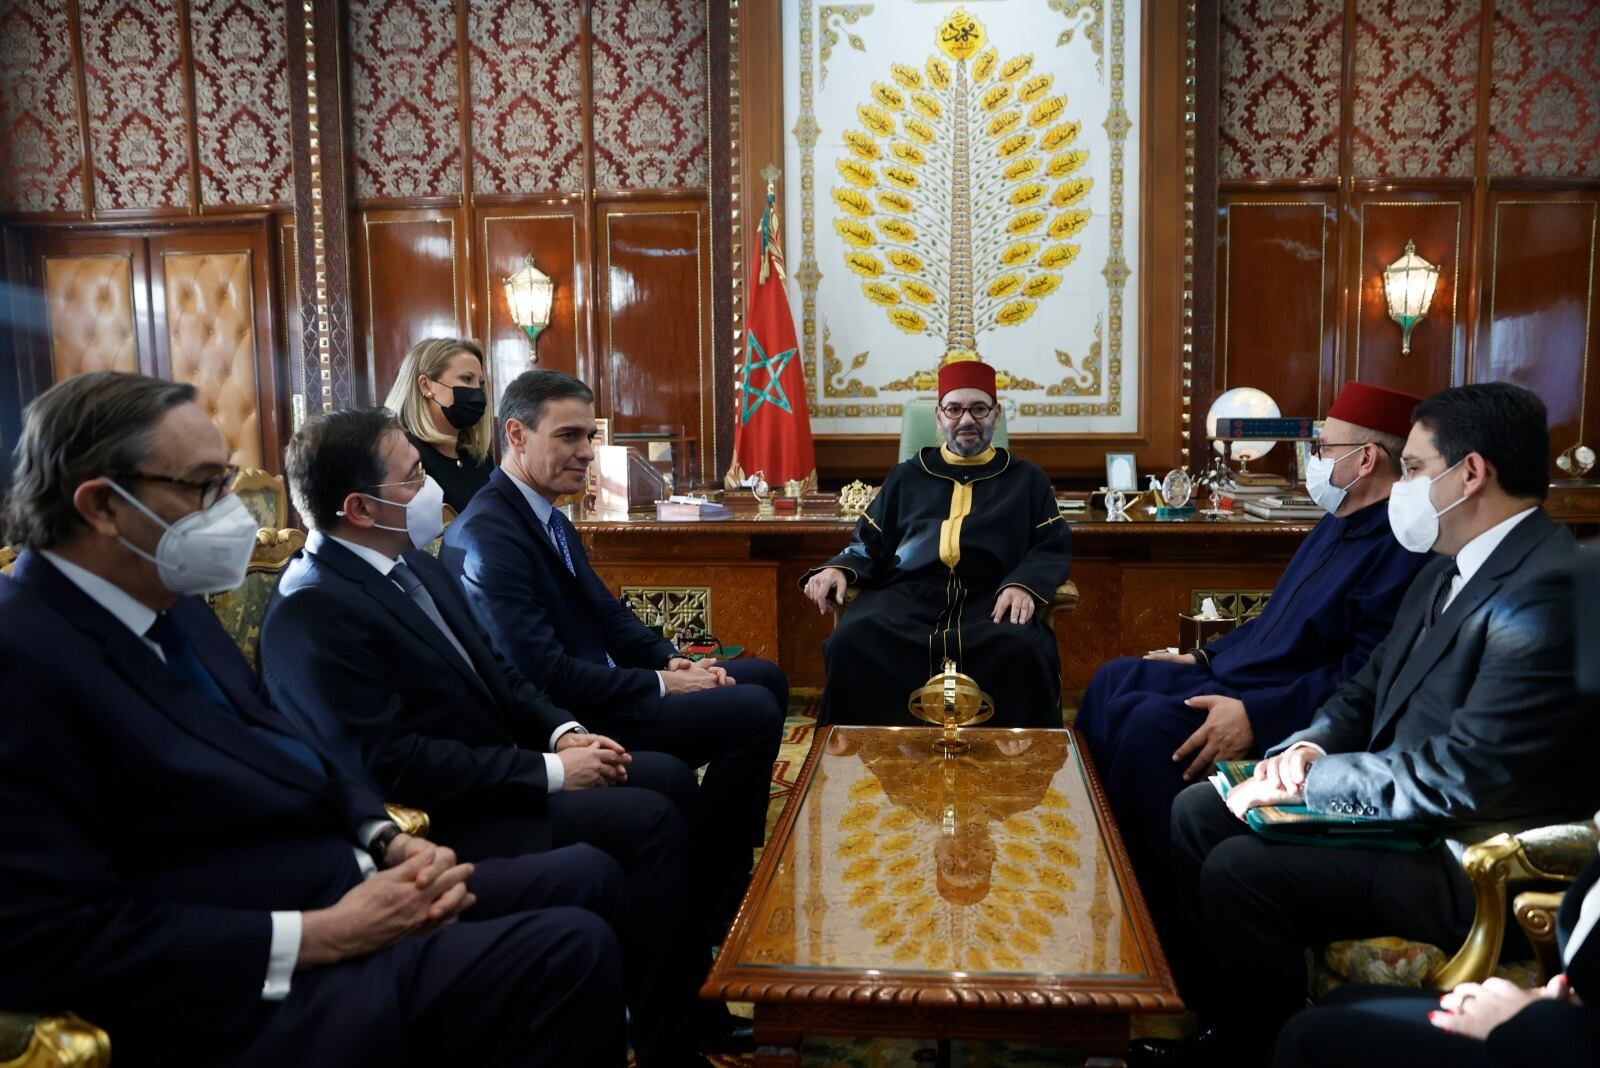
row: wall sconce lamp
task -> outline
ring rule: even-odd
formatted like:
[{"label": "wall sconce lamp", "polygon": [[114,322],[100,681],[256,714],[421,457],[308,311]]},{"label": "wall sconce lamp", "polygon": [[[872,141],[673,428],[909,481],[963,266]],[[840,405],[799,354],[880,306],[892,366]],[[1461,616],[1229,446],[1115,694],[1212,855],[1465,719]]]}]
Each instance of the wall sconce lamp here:
[{"label": "wall sconce lamp", "polygon": [[1408,240],[1404,255],[1386,268],[1383,273],[1383,285],[1390,317],[1403,328],[1402,354],[1409,354],[1411,334],[1414,327],[1427,313],[1438,281],[1439,267],[1429,263],[1416,254],[1413,240]]},{"label": "wall sconce lamp", "polygon": [[537,269],[531,252],[526,255],[523,267],[504,280],[504,288],[512,320],[527,334],[530,345],[530,363],[537,363],[537,337],[549,324],[553,302],[554,280]]}]

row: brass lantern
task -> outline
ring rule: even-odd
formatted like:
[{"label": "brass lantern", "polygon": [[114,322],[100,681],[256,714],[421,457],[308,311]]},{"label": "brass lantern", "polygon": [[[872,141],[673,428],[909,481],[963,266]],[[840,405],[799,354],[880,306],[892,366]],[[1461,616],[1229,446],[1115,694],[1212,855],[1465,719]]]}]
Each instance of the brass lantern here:
[{"label": "brass lantern", "polygon": [[522,268],[504,280],[504,289],[512,320],[527,334],[530,345],[530,362],[537,363],[537,338],[550,322],[554,290],[554,281],[536,267],[533,257],[530,252],[526,257]]},{"label": "brass lantern", "polygon": [[1414,327],[1427,313],[1439,279],[1439,267],[1428,262],[1416,254],[1414,241],[1408,240],[1403,256],[1387,267],[1383,273],[1383,285],[1390,317],[1403,328],[1402,354],[1409,354],[1411,334]]}]

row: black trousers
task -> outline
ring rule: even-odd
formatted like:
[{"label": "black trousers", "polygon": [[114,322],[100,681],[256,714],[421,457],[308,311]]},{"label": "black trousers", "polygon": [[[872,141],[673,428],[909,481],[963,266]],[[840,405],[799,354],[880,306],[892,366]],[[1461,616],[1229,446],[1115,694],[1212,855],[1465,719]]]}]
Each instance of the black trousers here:
[{"label": "black trousers", "polygon": [[651,750],[676,756],[691,768],[706,767],[698,789],[698,815],[691,818],[690,829],[701,862],[723,882],[737,882],[749,875],[753,849],[763,844],[773,764],[782,738],[789,684],[777,665],[763,659],[736,659],[722,663],[738,684],[661,698],[654,715],[634,719],[609,718],[602,722],[588,722],[589,728],[613,737],[631,750]]},{"label": "black trousers", "polygon": [[1306,949],[1332,940],[1391,935],[1447,946],[1459,945],[1469,929],[1474,903],[1470,885],[1451,853],[1442,846],[1419,852],[1295,845],[1263,839],[1232,815],[1210,783],[1188,787],[1174,803],[1172,827],[1174,873],[1180,912],[1178,936],[1170,954],[1186,1001],[1222,1033],[1242,1065],[1266,1065],[1282,1024],[1306,1005]]},{"label": "black trousers", "polygon": [[547,797],[547,813],[522,819],[503,811],[463,828],[455,841],[441,839],[468,860],[515,855],[533,835],[530,825],[547,820],[553,847],[584,845],[599,850],[621,869],[621,892],[614,924],[621,950],[634,1047],[642,1068],[689,1060],[702,1030],[713,1026],[696,995],[710,965],[709,947],[696,925],[683,922],[701,900],[691,882],[694,858],[686,823],[698,807],[694,771],[680,760],[660,752],[633,752],[626,786],[561,791]]},{"label": "black trousers", "polygon": [[286,1000],[261,1003],[260,1027],[250,1039],[235,1043],[186,1031],[181,1005],[146,1034],[121,1032],[115,1036],[118,1066],[171,1065],[325,1068],[467,1064],[515,1068],[564,1065],[621,1067],[625,1061],[621,955],[610,925],[623,899],[619,865],[593,847],[573,846],[532,857],[488,861],[480,865],[471,882],[479,902],[458,922],[375,953],[296,973]]}]

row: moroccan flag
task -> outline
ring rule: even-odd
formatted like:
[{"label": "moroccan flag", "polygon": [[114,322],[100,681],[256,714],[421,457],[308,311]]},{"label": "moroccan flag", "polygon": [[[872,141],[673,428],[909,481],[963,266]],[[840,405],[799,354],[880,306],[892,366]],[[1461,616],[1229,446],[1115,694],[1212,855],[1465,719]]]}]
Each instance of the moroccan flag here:
[{"label": "moroccan flag", "polygon": [[761,252],[750,290],[742,370],[736,386],[736,427],[733,460],[724,484],[731,488],[759,472],[773,490],[781,493],[782,486],[793,479],[803,482],[808,490],[816,489],[816,474],[803,367],[786,292],[784,264],[779,244],[774,192],[770,188],[761,222]]}]

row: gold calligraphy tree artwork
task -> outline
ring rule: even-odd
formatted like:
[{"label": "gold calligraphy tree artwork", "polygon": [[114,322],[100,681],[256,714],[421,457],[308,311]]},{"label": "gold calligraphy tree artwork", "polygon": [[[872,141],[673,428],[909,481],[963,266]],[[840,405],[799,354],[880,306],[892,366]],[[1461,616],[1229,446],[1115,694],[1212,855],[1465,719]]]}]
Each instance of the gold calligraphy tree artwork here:
[{"label": "gold calligraphy tree artwork", "polygon": [[900,331],[942,339],[947,359],[976,353],[979,334],[1024,323],[1060,285],[1063,270],[1077,259],[1081,247],[1071,240],[1087,226],[1092,213],[1081,206],[1093,186],[1090,177],[1075,177],[1089,159],[1087,150],[1074,147],[1082,125],[1068,119],[1065,94],[1052,94],[1054,75],[1034,72],[1032,53],[1002,59],[994,47],[985,48],[987,33],[982,23],[959,8],[937,28],[938,49],[921,67],[892,63],[889,82],[874,82],[870,99],[856,108],[860,126],[842,134],[848,153],[835,164],[843,183],[831,189],[839,213],[832,226],[845,244],[844,264],[861,279],[861,291]]}]

